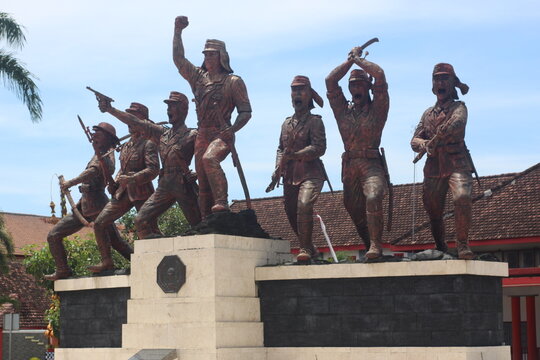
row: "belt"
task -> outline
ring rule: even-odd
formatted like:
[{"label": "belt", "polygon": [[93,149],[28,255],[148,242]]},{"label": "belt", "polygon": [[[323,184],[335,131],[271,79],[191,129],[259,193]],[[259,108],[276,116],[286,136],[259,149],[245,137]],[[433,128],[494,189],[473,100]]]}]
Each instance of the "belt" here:
[{"label": "belt", "polygon": [[359,158],[379,158],[380,154],[378,149],[361,149],[359,150],[353,150],[345,151],[342,155],[343,160],[347,160]]},{"label": "belt", "polygon": [[169,167],[164,167],[161,172],[164,174],[180,174],[184,175],[182,168],[183,167],[177,166],[167,166]]}]

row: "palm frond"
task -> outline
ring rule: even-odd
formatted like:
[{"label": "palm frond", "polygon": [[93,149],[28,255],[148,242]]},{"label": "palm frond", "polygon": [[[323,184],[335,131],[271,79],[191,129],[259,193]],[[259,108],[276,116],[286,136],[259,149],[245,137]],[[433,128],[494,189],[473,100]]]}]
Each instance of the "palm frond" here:
[{"label": "palm frond", "polygon": [[0,49],[0,77],[8,88],[15,92],[16,96],[21,99],[28,109],[33,122],[37,122],[41,120],[42,114],[42,101],[40,97],[38,88],[33,79],[35,76],[31,73],[12,55]]},{"label": "palm frond", "polygon": [[26,40],[25,36],[23,32],[24,27],[18,24],[14,18],[8,13],[0,12],[0,39],[5,39],[8,45],[19,48],[22,48]]}]

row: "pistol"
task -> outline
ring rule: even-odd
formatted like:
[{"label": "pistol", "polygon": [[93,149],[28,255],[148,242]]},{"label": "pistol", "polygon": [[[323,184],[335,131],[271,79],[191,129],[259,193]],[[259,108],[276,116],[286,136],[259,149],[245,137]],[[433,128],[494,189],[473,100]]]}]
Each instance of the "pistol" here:
[{"label": "pistol", "polygon": [[87,89],[91,91],[95,94],[97,100],[105,100],[109,102],[114,102],[114,99],[111,98],[105,95],[104,94],[97,91],[88,86],[86,86],[86,90]]}]

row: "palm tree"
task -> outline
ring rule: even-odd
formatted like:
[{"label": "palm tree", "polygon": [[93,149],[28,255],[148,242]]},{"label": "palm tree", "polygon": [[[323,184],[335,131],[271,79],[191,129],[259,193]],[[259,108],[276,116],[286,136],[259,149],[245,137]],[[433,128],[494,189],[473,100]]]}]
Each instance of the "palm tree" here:
[{"label": "palm tree", "polygon": [[7,230],[5,226],[5,222],[3,217],[4,216],[0,215],[0,273],[7,273],[8,269],[8,258],[12,257],[14,249],[11,235]]},{"label": "palm tree", "polygon": [[[15,92],[16,96],[21,99],[28,109],[30,113],[31,119],[34,123],[42,119],[42,101],[39,95],[39,91],[33,79],[35,76],[27,70],[21,62],[10,53],[0,47],[0,76],[7,88]],[[26,41],[22,28],[8,13],[0,12],[0,39],[6,42],[8,46],[21,49]]]}]

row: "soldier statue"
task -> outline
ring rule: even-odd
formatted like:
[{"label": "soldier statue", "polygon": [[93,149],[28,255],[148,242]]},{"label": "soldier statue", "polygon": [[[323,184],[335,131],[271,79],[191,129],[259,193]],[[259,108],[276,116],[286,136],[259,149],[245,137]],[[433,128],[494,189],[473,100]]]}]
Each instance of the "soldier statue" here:
[{"label": "soldier statue", "polygon": [[312,241],[313,222],[313,209],[327,177],[320,157],[326,152],[326,144],[325,129],[321,116],[312,114],[310,110],[314,108],[314,101],[322,108],[323,101],[316,91],[312,89],[309,78],[305,76],[296,76],[293,80],[291,86],[291,95],[294,114],[286,119],[282,125],[276,159],[276,167],[272,177],[272,182],[265,191],[270,192],[283,177],[285,211],[289,222],[299,241],[300,249],[296,259],[300,263],[310,263],[312,258],[318,257],[319,254]]},{"label": "soldier statue", "polygon": [[474,168],[464,141],[467,118],[467,109],[464,102],[458,101],[457,86],[463,95],[467,93],[469,88],[458,79],[452,65],[444,63],[440,63],[434,66],[432,77],[432,91],[437,99],[435,105],[427,109],[422,116],[420,122],[415,131],[411,143],[412,149],[419,153],[415,162],[426,152],[428,156],[424,167],[423,200],[424,206],[430,219],[432,233],[438,250],[446,252],[445,229],[443,218],[444,206],[449,188],[453,196],[457,251],[459,259],[473,259],[475,255],[468,246],[468,234],[472,218],[471,209],[472,173]]},{"label": "soldier statue", "polygon": [[[173,60],[181,75],[190,85],[194,95],[198,121],[198,134],[195,145],[195,164],[199,185],[199,202],[201,213],[203,217],[215,212],[229,211],[228,200],[228,188],[226,176],[220,164],[234,148],[235,133],[243,127],[251,117],[251,107],[244,81],[238,76],[234,75],[229,63],[229,58],[224,42],[217,40],[207,40],[203,51],[204,61],[201,67],[194,66],[190,61],[185,58],[182,37],[182,30],[188,26],[188,19],[184,16],[178,16],[175,21],[173,44]],[[234,123],[231,126],[231,115],[235,107],[238,114]],[[244,189],[247,198],[247,188]]]},{"label": "soldier statue", "polygon": [[[139,210],[147,199],[155,192],[151,181],[159,174],[159,161],[156,143],[144,138],[138,128],[129,125],[131,139],[121,147],[120,158],[120,169],[116,177],[115,186],[111,189],[112,199],[104,208],[94,222],[94,230],[99,251],[102,259],[100,264],[87,268],[94,273],[98,273],[107,270],[113,269],[113,263],[111,257],[111,251],[106,231],[108,227],[133,207]],[[148,108],[142,104],[133,102],[126,112],[130,113],[142,120],[148,119]],[[157,219],[154,219],[153,228],[157,229]]]},{"label": "soldier statue", "polygon": [[156,232],[154,224],[157,218],[177,201],[191,227],[197,225],[201,220],[197,199],[196,182],[197,176],[189,168],[194,152],[194,147],[197,130],[189,128],[185,125],[189,104],[186,96],[176,91],[172,91],[169,98],[163,101],[167,104],[167,112],[172,129],[165,127],[140,118],[128,112],[123,112],[111,106],[110,102],[106,98],[98,97],[100,111],[109,113],[139,132],[159,146],[159,152],[161,159],[162,167],[157,189],[148,199],[139,210],[135,220],[138,237],[142,239],[162,236]]},{"label": "soldier statue", "polygon": [[[56,270],[53,274],[45,275],[45,279],[52,281],[67,278],[73,274],[67,263],[67,256],[63,241],[65,237],[79,231],[87,223],[95,219],[109,200],[104,190],[107,184],[106,178],[114,172],[114,153],[112,152],[105,156],[118,142],[115,128],[106,122],[102,122],[93,127],[94,132],[90,135],[96,153],[80,175],[68,181],[61,181],[61,189],[65,193],[73,186],[80,184],[79,189],[82,195],[80,200],[73,209],[73,213],[62,218],[49,233],[47,237],[48,244],[56,266]],[[115,225],[111,224],[103,229],[104,236],[108,238],[107,242],[125,258],[129,259],[133,249],[122,239]]]},{"label": "soldier statue", "polygon": [[[380,66],[361,57],[362,53],[362,47],[355,47],[349,54],[347,61],[335,68],[326,78],[327,96],[337,122],[344,145],[345,151],[342,156],[342,180],[344,188],[343,194],[344,204],[356,227],[358,233],[368,250],[365,256],[369,259],[382,257],[383,210],[383,198],[388,185],[385,176],[385,170],[379,149],[382,132],[386,122],[389,108],[389,101],[388,88],[384,72]],[[338,82],[343,78],[354,63],[362,69],[355,69],[351,71],[348,87],[352,97],[352,102],[348,103]],[[371,90],[373,98],[369,95]]]}]

